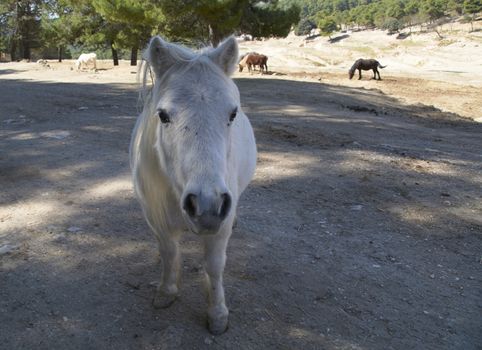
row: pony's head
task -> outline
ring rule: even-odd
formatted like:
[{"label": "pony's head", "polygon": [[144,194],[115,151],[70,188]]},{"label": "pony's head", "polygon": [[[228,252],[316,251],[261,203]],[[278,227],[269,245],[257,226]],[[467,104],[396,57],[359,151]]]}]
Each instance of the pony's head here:
[{"label": "pony's head", "polygon": [[356,68],[352,67],[349,69],[348,76],[349,74],[349,79],[352,79],[354,75],[355,71],[355,69]]},{"label": "pony's head", "polygon": [[194,52],[184,47],[166,42],[159,37],[153,37],[144,55],[155,74],[155,83],[152,91],[148,109],[150,118],[155,118],[157,131],[156,147],[162,171],[167,177],[177,198],[184,218],[191,230],[197,233],[216,233],[227,217],[234,214],[232,208],[236,201],[228,186],[228,158],[235,152],[231,148],[231,134],[237,130],[236,116],[240,108],[239,91],[230,76],[236,68],[238,57],[238,47],[234,37],[230,37],[217,47]]}]

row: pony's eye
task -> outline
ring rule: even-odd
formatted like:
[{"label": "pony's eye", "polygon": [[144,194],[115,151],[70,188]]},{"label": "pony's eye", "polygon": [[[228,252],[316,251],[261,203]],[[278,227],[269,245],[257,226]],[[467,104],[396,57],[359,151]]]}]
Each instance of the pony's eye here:
[{"label": "pony's eye", "polygon": [[237,114],[237,106],[232,112],[230,115],[229,121],[232,122],[235,118]]},{"label": "pony's eye", "polygon": [[170,122],[170,120],[169,116],[165,110],[162,109],[158,111],[158,115],[160,119],[163,124],[166,124]]}]

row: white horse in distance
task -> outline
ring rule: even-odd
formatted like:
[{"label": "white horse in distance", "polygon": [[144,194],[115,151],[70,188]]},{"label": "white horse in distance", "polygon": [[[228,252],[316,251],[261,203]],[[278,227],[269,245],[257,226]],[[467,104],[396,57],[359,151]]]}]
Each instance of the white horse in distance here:
[{"label": "white horse in distance", "polygon": [[240,105],[240,94],[230,76],[236,69],[238,57],[238,47],[234,37],[230,37],[217,47],[194,52],[184,47],[163,41],[160,37],[153,37],[146,51],[143,77],[144,89],[150,67],[154,70],[155,81],[151,90],[146,93],[143,110],[138,119],[132,135],[130,151],[130,158],[135,190],[147,221],[158,241],[163,270],[161,282],[153,301],[154,306],[164,308],[172,304],[178,295],[178,285],[180,270],[179,238],[183,232],[190,231],[198,235],[204,244],[204,262],[208,293],[208,327],[213,334],[223,333],[227,328],[229,312],[225,304],[223,273],[226,257],[226,248],[231,234],[239,197],[253,177],[256,164],[256,146],[252,128]]},{"label": "white horse in distance", "polygon": [[85,68],[89,68],[90,66],[90,69],[95,70],[97,69],[96,64],[96,62],[97,58],[96,53],[85,53],[80,55],[78,59],[76,60],[75,65],[76,70],[80,70],[85,67]]}]

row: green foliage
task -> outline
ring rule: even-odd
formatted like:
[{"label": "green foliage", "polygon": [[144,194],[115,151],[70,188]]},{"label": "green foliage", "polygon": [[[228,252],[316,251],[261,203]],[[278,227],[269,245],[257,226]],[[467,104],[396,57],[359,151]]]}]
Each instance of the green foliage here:
[{"label": "green foliage", "polygon": [[299,22],[299,8],[294,5],[284,8],[278,5],[278,1],[272,1],[269,3],[255,3],[255,6],[248,6],[245,10],[240,25],[240,29],[245,32],[251,34],[255,37],[286,37],[293,26]]},{"label": "green foliage", "polygon": [[390,1],[387,5],[386,13],[387,17],[393,18],[398,20],[405,16],[404,8],[405,6],[404,1],[398,0],[392,0],[394,1]]},{"label": "green foliage", "polygon": [[463,12],[463,0],[449,0],[447,4],[447,9],[451,15],[461,15]]},{"label": "green foliage", "polygon": [[440,18],[448,14],[461,14],[462,10],[469,12],[465,7],[464,3],[476,12],[481,11],[480,6],[481,0],[437,0],[280,0],[284,4],[295,4],[301,8],[300,17],[300,23],[305,23],[309,20],[314,20],[316,24],[321,18],[330,17],[334,19],[338,25],[372,27],[398,29],[425,21],[435,22]]},{"label": "green foliage", "polygon": [[473,27],[473,23],[475,16],[475,14],[481,11],[482,11],[482,1],[480,0],[465,0],[463,4],[463,8],[465,12],[472,15],[470,18],[471,28],[472,32],[474,30]]},{"label": "green foliage", "polygon": [[1,26],[0,33],[1,33],[0,46],[4,50],[10,52],[12,59],[22,58],[27,59],[31,59],[31,49],[41,46],[40,29],[40,12],[42,0],[3,0],[0,4],[0,22]]},{"label": "green foliage", "polygon": [[170,37],[180,37],[185,39],[205,41],[207,39],[216,45],[222,38],[234,32],[245,32],[257,37],[284,36],[288,34],[291,27],[299,21],[299,9],[296,5],[285,3],[281,7],[278,0],[263,1],[255,0],[201,0],[197,1],[185,0],[165,0],[160,4],[166,14],[167,22],[164,28]]},{"label": "green foliage", "polygon": [[10,53],[13,58],[29,58],[31,49],[42,47],[45,52],[50,52],[70,50],[75,53],[79,50],[95,50],[100,53],[124,54],[129,49],[135,56],[139,48],[143,48],[152,34],[160,34],[169,39],[196,44],[210,42],[216,45],[223,37],[233,33],[248,33],[256,37],[273,37],[286,36],[295,25],[296,35],[308,34],[317,24],[323,33],[328,35],[341,26],[381,27],[393,31],[427,20],[433,22],[447,14],[469,14],[472,23],[476,13],[482,11],[481,0],[195,0],[4,0],[0,0],[0,51]]},{"label": "green foliage", "polygon": [[447,7],[447,1],[445,0],[424,0],[422,4],[421,9],[422,13],[426,15],[427,18],[431,21],[433,21],[443,16]]},{"label": "green foliage", "polygon": [[19,56],[29,58],[31,48],[40,47],[50,55],[58,49],[59,57],[67,49],[76,54],[78,50],[104,52],[104,49],[111,50],[113,55],[124,48],[132,51],[133,63],[138,49],[144,47],[151,36],[157,34],[179,41],[204,42],[209,41],[216,44],[224,37],[235,32],[245,32],[257,37],[286,36],[294,25],[299,22],[300,8],[294,0],[290,3],[284,3],[277,0],[89,0],[0,0],[0,51],[11,52],[14,58]]},{"label": "green foliage", "polygon": [[294,31],[295,35],[306,35],[310,33],[312,29],[317,28],[316,24],[312,20],[307,18],[302,18],[296,26]]},{"label": "green foliage", "polygon": [[401,29],[403,28],[402,24],[398,19],[394,18],[390,18],[386,20],[382,28],[388,30],[389,34],[392,34],[397,32]]},{"label": "green foliage", "polygon": [[330,36],[332,32],[333,32],[337,29],[337,25],[335,19],[332,17],[325,17],[321,19],[320,19],[318,23],[318,27],[320,31],[321,34]]},{"label": "green foliage", "polygon": [[482,11],[482,1],[480,0],[465,0],[463,3],[463,8],[466,13],[473,14],[477,13]]}]

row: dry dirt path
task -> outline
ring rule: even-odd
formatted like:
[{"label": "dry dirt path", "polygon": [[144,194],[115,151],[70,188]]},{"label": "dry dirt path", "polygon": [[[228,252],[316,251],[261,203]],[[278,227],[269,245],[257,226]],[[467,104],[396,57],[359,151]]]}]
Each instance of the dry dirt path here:
[{"label": "dry dirt path", "polygon": [[0,349],[478,349],[482,343],[482,281],[481,277],[482,217],[482,125],[429,107],[408,105],[377,90],[351,86],[244,75],[236,79],[242,95],[242,103],[255,128],[259,152],[257,175],[240,202],[238,223],[229,247],[225,281],[227,301],[231,311],[229,331],[216,338],[207,333],[199,248],[196,237],[187,235],[183,247],[182,297],[168,310],[154,310],[150,303],[158,273],[155,241],[150,235],[132,191],[128,162],[129,135],[135,121],[137,96],[130,68],[94,73],[70,73],[69,69],[40,70],[31,65],[0,65]]}]

